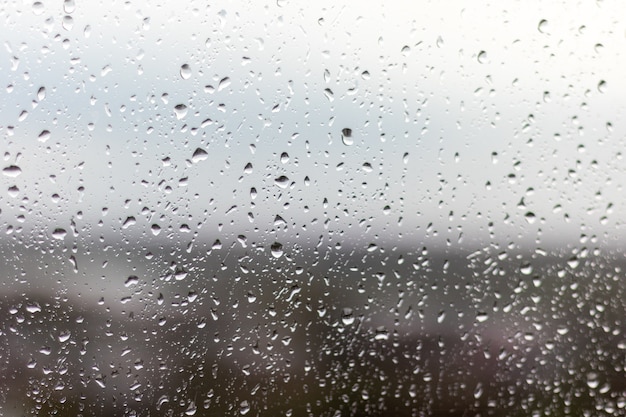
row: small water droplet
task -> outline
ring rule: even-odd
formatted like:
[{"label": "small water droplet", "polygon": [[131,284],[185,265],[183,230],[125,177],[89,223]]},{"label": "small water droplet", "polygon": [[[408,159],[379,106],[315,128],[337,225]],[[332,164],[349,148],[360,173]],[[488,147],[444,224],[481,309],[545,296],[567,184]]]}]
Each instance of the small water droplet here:
[{"label": "small water droplet", "polygon": [[538,23],[538,27],[537,28],[540,33],[546,34],[548,29],[548,21],[544,19],[543,19]]},{"label": "small water droplet", "polygon": [[218,85],[218,91],[220,91],[226,88],[231,84],[231,79],[228,77],[226,77],[221,79]]},{"label": "small water droplet", "polygon": [[480,51],[478,54],[477,59],[480,64],[484,64],[488,63],[488,57],[486,51]]},{"label": "small water droplet", "polygon": [[348,128],[343,128],[341,134],[342,132],[342,141],[344,145],[349,146],[353,144],[354,142],[352,138],[352,129]]},{"label": "small water droplet", "polygon": [[49,139],[51,135],[50,131],[46,130],[44,130],[39,134],[38,139],[38,141],[44,143]]},{"label": "small water droplet", "polygon": [[342,309],[342,314],[341,319],[343,324],[346,325],[350,325],[354,323],[355,319],[353,311],[353,309],[348,307],[346,307]]},{"label": "small water droplet", "polygon": [[126,229],[131,226],[137,223],[135,217],[131,216],[128,217],[127,217],[122,226],[122,229]]},{"label": "small water droplet", "polygon": [[189,65],[187,64],[183,64],[180,69],[180,74],[182,78],[182,79],[186,80],[190,78],[191,76],[191,69]]},{"label": "small water droplet", "polygon": [[73,0],[65,0],[63,6],[64,12],[70,14],[74,12],[75,10],[75,1]]},{"label": "small water droplet", "polygon": [[188,110],[187,106],[183,104],[179,104],[174,107],[174,111],[177,119],[180,120],[184,118],[187,114]]},{"label": "small water droplet", "polygon": [[26,310],[30,313],[34,313],[41,312],[41,308],[39,304],[35,303],[31,303],[33,304],[27,304],[26,306]]},{"label": "small water droplet", "polygon": [[476,318],[477,322],[481,323],[486,321],[488,318],[488,314],[484,312],[478,312],[476,316]]},{"label": "small water droplet", "polygon": [[67,232],[65,229],[61,228],[57,228],[53,230],[52,234],[53,238],[58,240],[62,240],[66,237],[67,233]]},{"label": "small water droplet", "polygon": [[186,415],[191,416],[195,414],[197,410],[197,408],[195,404],[196,403],[192,401],[187,408],[185,412]]},{"label": "small water droplet", "polygon": [[243,400],[240,404],[239,414],[243,415],[247,414],[250,410],[250,406],[248,402],[248,401]]},{"label": "small water droplet", "polygon": [[71,332],[68,330],[64,331],[63,331],[59,334],[58,339],[61,343],[68,341],[71,336]]},{"label": "small water droplet", "polygon": [[602,80],[598,83],[598,91],[601,93],[605,93],[606,91],[607,85],[606,81]]},{"label": "small water droplet", "polygon": [[37,1],[32,4],[32,9],[34,14],[38,16],[44,13],[44,5],[42,2],[38,1]]},{"label": "small water droplet", "polygon": [[283,246],[282,244],[278,242],[274,242],[271,246],[270,248],[271,250],[271,254],[276,258],[280,258],[283,254]]}]

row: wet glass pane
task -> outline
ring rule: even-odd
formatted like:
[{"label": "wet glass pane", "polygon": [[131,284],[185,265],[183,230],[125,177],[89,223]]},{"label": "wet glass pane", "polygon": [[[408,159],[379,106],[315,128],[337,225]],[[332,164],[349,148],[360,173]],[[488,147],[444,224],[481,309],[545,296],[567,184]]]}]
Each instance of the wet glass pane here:
[{"label": "wet glass pane", "polygon": [[8,2],[0,8],[3,37],[0,55],[0,131],[2,158],[0,189],[0,414],[7,416],[391,416],[575,416],[620,415],[626,412],[625,196],[624,187],[626,6],[616,1],[585,2],[569,6],[538,2],[250,2],[44,1]]}]

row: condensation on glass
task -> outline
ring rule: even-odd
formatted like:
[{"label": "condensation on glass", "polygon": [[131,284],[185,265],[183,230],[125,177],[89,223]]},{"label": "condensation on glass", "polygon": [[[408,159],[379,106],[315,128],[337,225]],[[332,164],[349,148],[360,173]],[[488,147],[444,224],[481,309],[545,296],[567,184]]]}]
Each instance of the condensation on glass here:
[{"label": "condensation on glass", "polygon": [[624,184],[626,29],[624,4],[611,1],[585,2],[569,8],[544,2],[441,3],[349,2],[86,2],[7,2],[0,11],[4,34],[0,56],[0,131],[2,158],[0,181],[0,414],[7,416],[59,415],[196,416],[459,416],[620,415],[626,412]]}]

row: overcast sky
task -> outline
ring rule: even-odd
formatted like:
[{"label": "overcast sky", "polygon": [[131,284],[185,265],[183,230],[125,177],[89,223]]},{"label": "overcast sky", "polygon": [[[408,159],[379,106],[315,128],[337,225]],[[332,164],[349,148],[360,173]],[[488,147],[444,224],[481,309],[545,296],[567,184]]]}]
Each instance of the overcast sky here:
[{"label": "overcast sky", "polygon": [[[290,225],[281,238],[296,239],[296,234],[319,235],[328,217],[334,230],[358,239],[367,232],[403,245],[429,238],[480,246],[491,239],[551,242],[577,241],[581,234],[596,235],[602,245],[621,241],[626,203],[622,186],[624,137],[626,42],[625,6],[618,2],[586,2],[574,5],[519,2],[473,3],[358,2],[358,7],[329,2],[226,2],[215,4],[167,2],[111,2],[97,6],[46,1],[8,5],[0,14],[6,39],[0,56],[0,74],[7,85],[0,94],[0,128],[5,167],[18,166],[22,173],[10,169],[0,178],[3,228],[24,228],[27,233],[49,237],[55,228],[69,229],[72,221],[85,231],[142,235],[151,238],[152,224],[178,231],[186,223],[200,240],[211,241],[221,233],[268,233],[278,214]],[[342,129],[351,129],[351,137],[342,139]],[[137,223],[121,227],[131,215]]]}]

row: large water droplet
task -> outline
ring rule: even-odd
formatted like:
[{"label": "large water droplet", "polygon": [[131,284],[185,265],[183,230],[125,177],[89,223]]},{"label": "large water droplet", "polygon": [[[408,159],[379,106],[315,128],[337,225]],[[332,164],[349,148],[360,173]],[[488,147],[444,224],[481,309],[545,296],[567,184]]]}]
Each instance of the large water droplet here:
[{"label": "large water droplet", "polygon": [[342,314],[341,319],[343,324],[346,325],[350,325],[354,323],[355,319],[353,311],[353,309],[348,307],[346,307],[342,309]]},{"label": "large water droplet", "polygon": [[342,141],[344,145],[349,146],[353,144],[354,142],[352,138],[352,129],[348,128],[344,128],[343,130],[342,128]]},{"label": "large water droplet", "polygon": [[192,156],[192,162],[195,163],[205,160],[208,158],[208,154],[205,150],[201,148],[197,148],[194,152]]},{"label": "large water droplet", "polygon": [[486,64],[488,61],[488,59],[486,51],[480,51],[478,54],[477,58],[478,62],[482,64]]},{"label": "large water droplet", "polygon": [[62,228],[57,228],[53,230],[52,234],[53,238],[59,240],[63,240],[67,234],[66,230]]},{"label": "large water droplet", "polygon": [[181,77],[185,80],[189,79],[191,76],[191,69],[189,65],[187,64],[183,64],[180,69],[180,73]]},{"label": "large water droplet", "polygon": [[174,111],[177,119],[179,120],[183,119],[186,115],[188,111],[188,109],[186,105],[182,104],[179,104],[175,106]]},{"label": "large water droplet", "polygon": [[289,178],[283,175],[284,176],[279,176],[279,177],[275,179],[275,184],[281,188],[285,188],[288,186],[289,182]]},{"label": "large water droplet", "polygon": [[282,244],[278,242],[274,242],[270,247],[272,255],[276,258],[280,258],[283,254],[283,246]]},{"label": "large water droplet", "polygon": [[3,170],[3,174],[8,177],[14,178],[20,175],[22,171],[21,168],[15,165],[11,165],[9,166],[4,168]]}]

